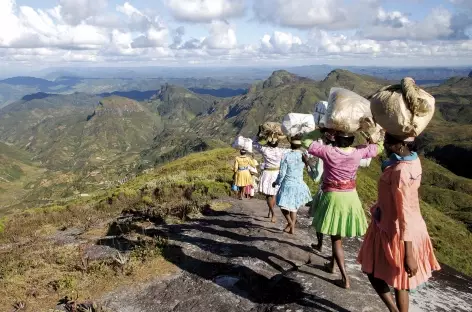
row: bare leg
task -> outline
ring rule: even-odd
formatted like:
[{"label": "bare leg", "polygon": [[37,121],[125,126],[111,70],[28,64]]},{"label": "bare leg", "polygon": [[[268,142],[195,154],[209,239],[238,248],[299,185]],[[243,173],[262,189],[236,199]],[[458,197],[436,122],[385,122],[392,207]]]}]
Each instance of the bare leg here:
[{"label": "bare leg", "polygon": [[399,312],[408,312],[409,310],[409,295],[408,291],[404,290],[399,290],[395,289],[396,306],[397,306]]},{"label": "bare leg", "polygon": [[323,233],[316,232],[317,240],[317,244],[313,244],[311,245],[312,247],[313,248],[320,252],[322,251],[323,239]]},{"label": "bare leg", "polygon": [[244,189],[243,187],[239,187],[238,196],[238,197],[241,201],[243,199],[243,195]]},{"label": "bare leg", "polygon": [[289,233],[291,227],[292,221],[290,216],[290,212],[284,209],[281,209],[282,213],[287,221],[288,223],[284,230],[282,231]]},{"label": "bare leg", "polygon": [[[340,270],[342,276],[342,280],[340,286],[344,288],[350,288],[350,283],[349,278],[346,271],[344,259],[344,252],[342,244],[342,240],[341,236],[331,236],[332,244],[332,249],[333,257],[337,264]],[[334,267],[334,262],[333,265]]]},{"label": "bare leg", "polygon": [[295,226],[297,219],[297,211],[293,212],[290,212],[290,217],[292,221],[292,222],[289,233],[292,234],[294,234],[295,230]]},{"label": "bare leg", "polygon": [[368,273],[368,277],[370,282],[372,286],[389,310],[391,312],[399,312],[399,311],[395,303],[389,287],[386,282],[380,279],[375,278],[373,275],[369,274]]},{"label": "bare leg", "polygon": [[275,196],[266,196],[266,200],[269,208],[268,218],[271,218],[271,222],[274,223],[276,222],[275,213],[274,208],[276,203],[275,202]]}]

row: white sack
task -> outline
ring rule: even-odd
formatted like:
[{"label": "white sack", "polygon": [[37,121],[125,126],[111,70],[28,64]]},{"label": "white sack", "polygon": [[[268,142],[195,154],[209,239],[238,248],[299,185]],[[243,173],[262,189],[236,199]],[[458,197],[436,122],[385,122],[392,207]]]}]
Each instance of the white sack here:
[{"label": "white sack", "polygon": [[433,96],[416,86],[415,81],[411,78],[407,77],[402,80],[400,85],[393,85],[385,87],[370,97],[370,104],[371,110],[376,122],[382,126],[387,132],[393,135],[403,137],[416,137],[425,129],[433,117],[435,108],[435,100]]},{"label": "white sack", "polygon": [[362,121],[366,118],[372,117],[372,114],[370,110],[370,102],[361,96],[349,90],[341,88],[331,88],[328,102],[328,106],[326,114],[326,127],[348,133],[353,133],[360,129],[362,125]]},{"label": "white sack", "polygon": [[295,136],[298,134],[302,134],[316,130],[316,125],[314,119],[314,115],[310,114],[288,113],[283,119],[282,124],[282,130],[285,135],[291,137]]},{"label": "white sack", "polygon": [[252,140],[248,138],[244,138],[243,136],[238,136],[235,140],[232,146],[237,149],[245,149],[248,153],[252,153]]},{"label": "white sack", "polygon": [[320,124],[320,123],[325,115],[328,107],[328,102],[326,101],[320,101],[315,104],[314,117],[315,123],[318,127]]}]

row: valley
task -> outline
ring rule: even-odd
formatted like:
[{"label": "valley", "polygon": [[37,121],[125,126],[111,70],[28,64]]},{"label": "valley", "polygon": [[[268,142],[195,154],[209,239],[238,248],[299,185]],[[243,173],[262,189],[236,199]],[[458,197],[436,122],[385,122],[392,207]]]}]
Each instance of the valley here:
[{"label": "valley", "polygon": [[[168,83],[151,86],[154,91],[132,92],[111,91],[105,94],[76,93],[68,94],[33,93],[0,109],[0,246],[21,246],[19,253],[0,252],[0,276],[8,276],[4,283],[13,295],[17,285],[27,285],[42,275],[53,274],[38,288],[45,301],[68,294],[73,288],[89,295],[90,280],[98,281],[99,292],[106,290],[104,279],[113,277],[115,261],[109,259],[90,269],[70,269],[80,263],[80,252],[68,252],[69,245],[57,246],[51,243],[51,235],[59,235],[70,230],[80,232],[79,239],[85,239],[87,248],[117,232],[116,221],[128,218],[140,224],[127,224],[131,231],[124,233],[143,254],[133,253],[130,262],[133,266],[129,274],[137,281],[147,272],[142,265],[164,266],[160,256],[166,247],[133,231],[146,219],[158,224],[179,224],[205,211],[210,203],[230,196],[231,162],[236,152],[229,147],[236,135],[254,136],[259,125],[267,120],[278,121],[288,112],[312,113],[314,105],[318,100],[326,100],[332,87],[343,87],[367,96],[393,81],[336,68],[320,80],[302,77],[285,70],[276,70],[265,79],[251,84],[245,93],[229,97],[198,93],[182,86]],[[456,77],[426,89],[436,97],[436,115],[427,130],[418,140],[422,153],[423,177],[420,191],[422,211],[438,257],[441,262],[464,274],[472,275],[472,174],[468,165],[472,143],[471,107],[472,103],[472,77]],[[359,171],[358,191],[366,212],[375,200],[380,168],[380,160],[374,160],[368,168]],[[36,264],[29,262],[28,256],[36,253],[41,255],[41,270],[35,271]],[[63,262],[58,264],[49,253],[59,254]],[[319,186],[306,179],[313,194]],[[123,276],[115,281],[124,286],[129,278]],[[51,284],[58,285],[53,292],[44,292]],[[57,273],[57,268],[66,272],[65,277]],[[14,267],[23,267],[19,274]],[[42,299],[28,299],[40,303]],[[18,289],[32,290],[25,286]]]}]

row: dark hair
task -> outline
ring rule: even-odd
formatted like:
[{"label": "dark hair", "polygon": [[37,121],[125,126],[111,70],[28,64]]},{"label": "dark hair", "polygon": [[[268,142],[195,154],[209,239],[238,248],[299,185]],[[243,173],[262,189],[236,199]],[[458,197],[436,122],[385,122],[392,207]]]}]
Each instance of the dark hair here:
[{"label": "dark hair", "polygon": [[352,146],[354,142],[355,137],[353,136],[346,137],[337,135],[335,137],[335,143],[337,147],[343,148]]},{"label": "dark hair", "polygon": [[241,149],[240,152],[241,155],[246,155],[247,151],[245,149]]},{"label": "dark hair", "polygon": [[301,148],[302,144],[296,144],[291,142],[290,145],[292,150],[295,150]]},{"label": "dark hair", "polygon": [[418,151],[418,147],[416,143],[416,140],[414,141],[409,142],[405,141],[402,139],[394,136],[388,133],[386,133],[385,136],[385,143],[390,144],[392,145],[401,143],[408,148],[408,150],[412,152],[416,152]]},{"label": "dark hair", "polygon": [[267,142],[267,144],[269,147],[273,147],[274,148],[278,146],[278,141],[274,141],[276,142]]}]

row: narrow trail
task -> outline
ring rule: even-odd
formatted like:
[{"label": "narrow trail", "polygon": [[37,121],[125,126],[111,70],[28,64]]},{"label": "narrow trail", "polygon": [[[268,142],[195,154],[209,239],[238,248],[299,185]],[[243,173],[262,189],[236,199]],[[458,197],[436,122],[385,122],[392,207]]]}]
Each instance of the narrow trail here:
[{"label": "narrow trail", "polygon": [[[176,225],[158,226],[153,230],[168,234],[170,244],[164,251],[164,257],[180,268],[179,273],[156,279],[149,284],[118,290],[101,299],[109,307],[118,312],[172,312],[223,311],[232,312],[247,311],[260,312],[279,311],[290,312],[317,311],[328,312],[335,311],[348,312],[386,311],[355,260],[360,243],[358,239],[346,239],[344,243],[346,250],[346,262],[353,289],[345,290],[334,285],[333,281],[340,278],[339,273],[329,274],[320,269],[330,254],[330,243],[326,240],[322,254],[314,254],[309,246],[316,241],[305,207],[299,213],[299,222],[295,236],[281,232],[284,225],[281,213],[277,211],[278,220],[274,225],[268,221],[265,201],[224,199],[232,206],[228,210],[220,211],[208,210],[202,218]],[[425,288],[413,294],[411,300],[411,311],[472,311],[472,280],[455,272],[444,270],[437,274]]]}]

